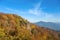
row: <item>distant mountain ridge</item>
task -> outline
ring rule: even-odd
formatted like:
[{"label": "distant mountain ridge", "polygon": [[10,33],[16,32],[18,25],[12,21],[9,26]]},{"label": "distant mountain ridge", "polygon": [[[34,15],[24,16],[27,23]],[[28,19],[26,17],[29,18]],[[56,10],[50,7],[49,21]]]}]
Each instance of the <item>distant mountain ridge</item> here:
[{"label": "distant mountain ridge", "polygon": [[42,21],[34,23],[36,24],[36,25],[45,27],[56,30],[60,30],[60,23],[56,22],[47,22]]}]

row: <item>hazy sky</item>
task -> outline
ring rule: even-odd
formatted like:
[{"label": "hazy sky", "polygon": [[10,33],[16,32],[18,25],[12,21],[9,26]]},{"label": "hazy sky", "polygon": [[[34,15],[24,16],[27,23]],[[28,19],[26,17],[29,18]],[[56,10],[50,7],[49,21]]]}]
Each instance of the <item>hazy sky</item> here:
[{"label": "hazy sky", "polygon": [[11,13],[19,15],[28,20],[31,22],[45,21],[50,22],[60,22],[60,0],[0,0],[0,12],[9,13]]}]

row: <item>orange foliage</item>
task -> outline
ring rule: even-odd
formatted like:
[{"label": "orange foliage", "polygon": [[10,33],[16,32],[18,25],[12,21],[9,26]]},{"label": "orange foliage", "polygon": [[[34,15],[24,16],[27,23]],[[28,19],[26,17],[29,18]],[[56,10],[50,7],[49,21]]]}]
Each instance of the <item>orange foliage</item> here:
[{"label": "orange foliage", "polygon": [[[59,36],[58,33],[55,31],[41,27],[38,26],[29,22],[21,17],[13,14],[0,14],[0,40],[59,40],[59,38],[60,34]],[[30,29],[30,30],[29,31],[29,29]]]}]

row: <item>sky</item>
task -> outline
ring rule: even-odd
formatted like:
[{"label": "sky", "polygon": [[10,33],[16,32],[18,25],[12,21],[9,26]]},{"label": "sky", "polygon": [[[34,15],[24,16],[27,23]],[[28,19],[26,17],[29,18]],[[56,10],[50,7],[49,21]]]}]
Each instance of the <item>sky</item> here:
[{"label": "sky", "polygon": [[14,14],[16,14],[23,17],[24,18],[31,22],[45,21],[48,22],[60,22],[60,0],[0,0],[0,12],[7,13],[11,14],[9,13]]}]

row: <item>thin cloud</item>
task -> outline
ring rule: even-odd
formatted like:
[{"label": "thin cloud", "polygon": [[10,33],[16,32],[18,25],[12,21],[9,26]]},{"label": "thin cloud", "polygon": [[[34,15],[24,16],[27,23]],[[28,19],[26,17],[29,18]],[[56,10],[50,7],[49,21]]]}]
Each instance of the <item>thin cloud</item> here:
[{"label": "thin cloud", "polygon": [[30,9],[26,10],[28,11],[20,10],[16,10],[8,7],[4,7],[5,10],[9,13],[17,13],[28,14],[26,13],[38,16],[39,15],[43,13],[41,9],[43,9],[41,7],[41,3],[36,3],[38,4],[34,5],[34,8]]},{"label": "thin cloud", "polygon": [[3,12],[8,13],[18,14],[25,13],[24,11],[20,10],[13,9],[8,7],[1,7],[5,9],[1,11]]},{"label": "thin cloud", "polygon": [[38,15],[42,13],[41,9],[40,5],[41,7],[41,3],[39,3],[35,5],[33,9],[29,9],[28,12],[29,13],[36,15]]},{"label": "thin cloud", "polygon": [[[34,5],[34,8],[30,9],[26,10],[28,11],[24,10],[16,10],[11,8],[5,7],[4,6],[5,12],[10,13],[19,14],[17,15],[22,14],[24,15],[27,14],[35,15],[37,17],[36,20],[34,19],[32,22],[34,21],[34,20],[37,21],[45,21],[56,22],[54,21],[58,22],[59,20],[59,18],[56,18],[53,14],[47,13],[42,10],[41,5],[43,3],[36,3],[38,4]],[[31,19],[27,19],[30,21],[31,21]],[[32,19],[33,19],[33,18],[32,17]]]}]

